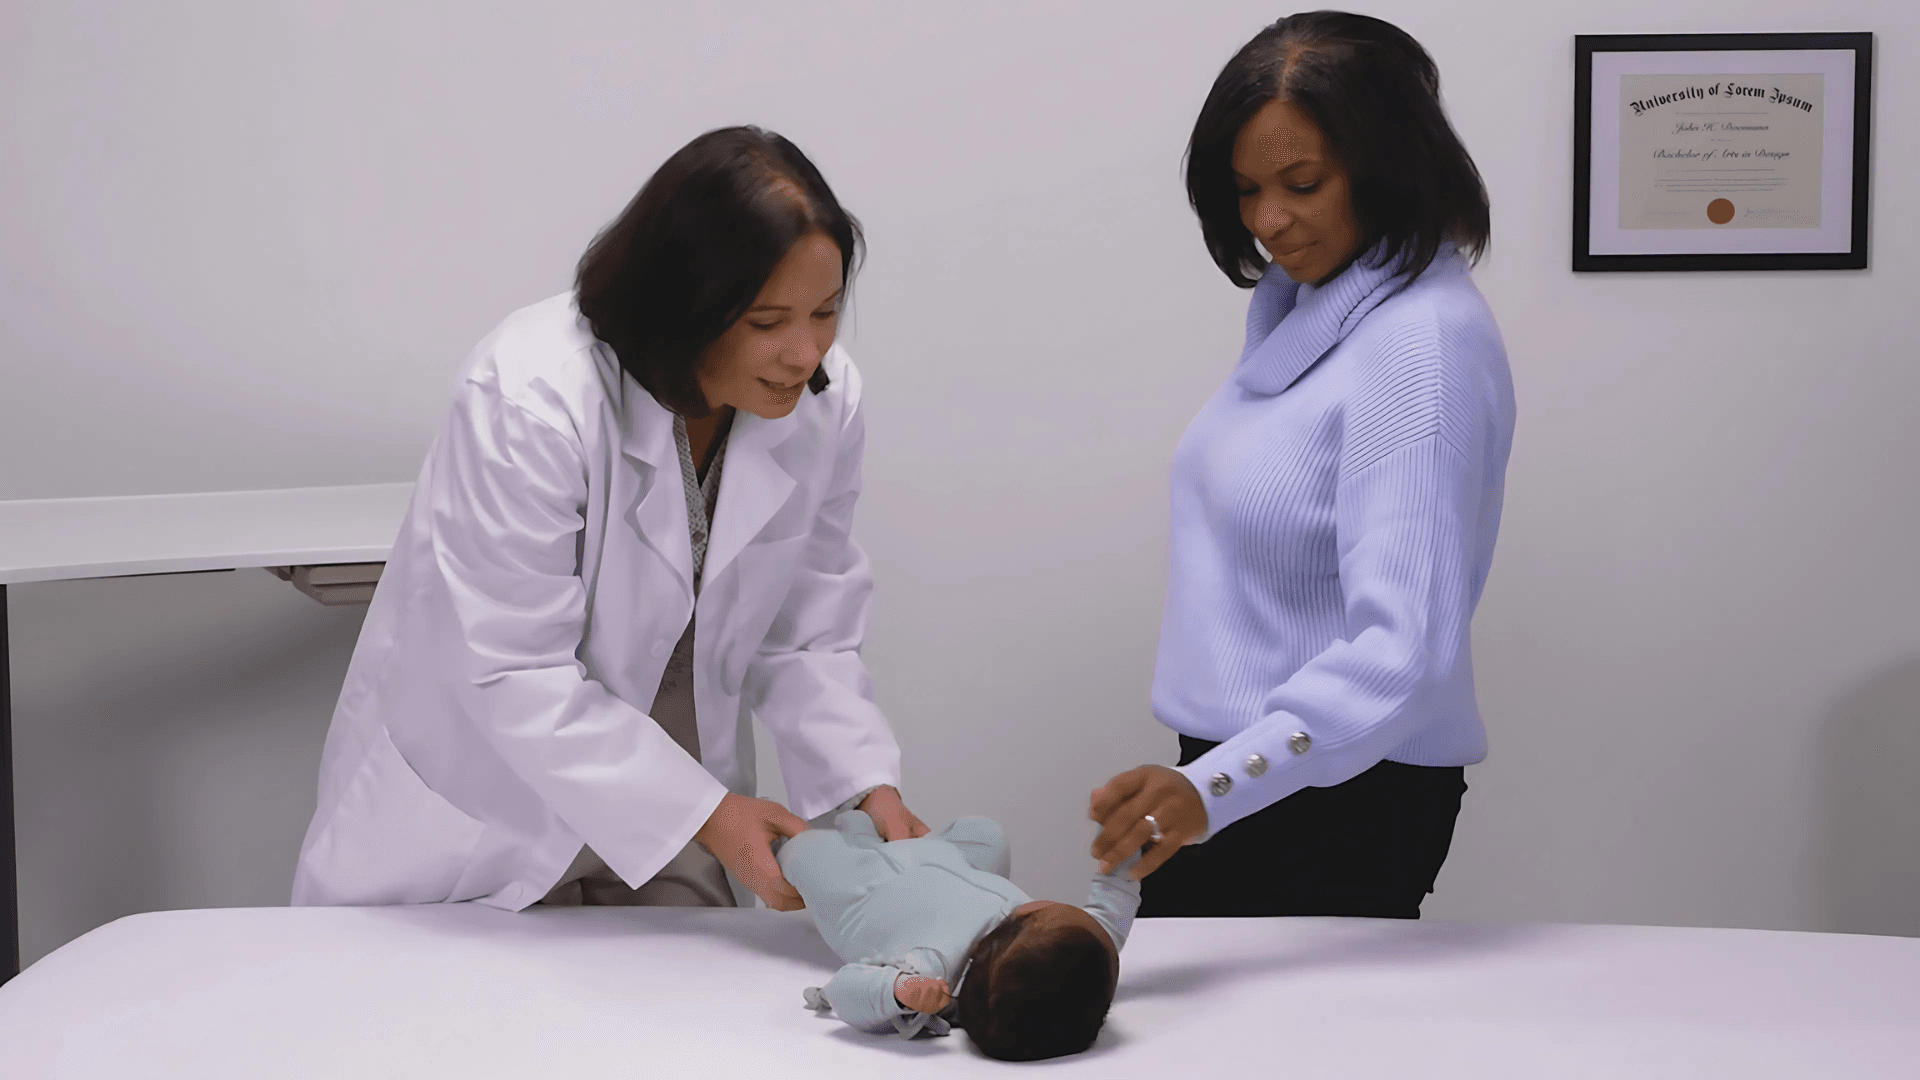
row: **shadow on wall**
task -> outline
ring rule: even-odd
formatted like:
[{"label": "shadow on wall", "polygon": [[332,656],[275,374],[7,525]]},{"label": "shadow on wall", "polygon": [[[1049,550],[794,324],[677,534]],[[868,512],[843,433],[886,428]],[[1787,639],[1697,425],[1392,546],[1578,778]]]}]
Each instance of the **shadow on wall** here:
[{"label": "shadow on wall", "polygon": [[1839,699],[1825,718],[1820,735],[1820,820],[1816,835],[1817,894],[1827,915],[1827,929],[1853,933],[1920,936],[1920,654],[1884,667]]}]

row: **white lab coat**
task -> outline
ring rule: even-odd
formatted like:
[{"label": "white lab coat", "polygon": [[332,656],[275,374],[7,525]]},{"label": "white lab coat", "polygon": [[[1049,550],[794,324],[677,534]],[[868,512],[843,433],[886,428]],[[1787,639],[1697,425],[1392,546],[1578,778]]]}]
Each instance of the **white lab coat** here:
[{"label": "white lab coat", "polygon": [[811,819],[872,784],[898,784],[898,746],[873,698],[860,652],[871,586],[867,560],[848,532],[860,485],[864,433],[858,369],[837,345],[822,360],[832,385],[774,421],[739,412],[732,427],[697,607],[694,674],[701,761],[695,762],[647,714],[673,647],[695,611],[688,516],[671,413],[627,375],[563,294],[512,314],[473,350],[427,461],[355,649],[322,755],[317,808],[301,850],[292,893],[294,905],[476,901],[516,911],[543,897],[586,842],[632,887],[647,881],[688,843],[726,793],[756,794],[750,709],[771,733],[794,812]]}]

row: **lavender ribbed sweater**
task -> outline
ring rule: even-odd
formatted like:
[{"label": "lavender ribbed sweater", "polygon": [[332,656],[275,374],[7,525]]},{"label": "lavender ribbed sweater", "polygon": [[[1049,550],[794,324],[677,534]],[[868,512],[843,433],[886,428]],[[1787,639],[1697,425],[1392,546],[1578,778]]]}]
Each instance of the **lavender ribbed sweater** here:
[{"label": "lavender ribbed sweater", "polygon": [[[1491,564],[1515,413],[1509,370],[1496,324],[1459,255],[1445,248],[1421,278],[1389,299],[1399,280],[1361,260],[1321,289],[1298,286],[1271,266],[1252,292],[1242,361],[1184,432],[1172,465],[1171,568],[1152,693],[1155,717],[1178,732],[1223,744],[1182,769],[1202,795],[1213,832],[1300,789],[1341,783],[1384,759],[1420,765],[1459,766],[1483,760],[1487,744],[1473,689],[1468,626]],[[1231,779],[1230,791],[1216,795],[1217,774]]]}]

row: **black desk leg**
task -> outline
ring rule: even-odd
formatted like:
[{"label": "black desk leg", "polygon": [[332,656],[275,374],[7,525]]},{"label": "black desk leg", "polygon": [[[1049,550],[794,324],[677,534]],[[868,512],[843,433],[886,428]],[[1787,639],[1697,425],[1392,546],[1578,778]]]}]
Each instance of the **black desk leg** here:
[{"label": "black desk leg", "polygon": [[9,980],[20,970],[19,932],[12,759],[11,698],[6,584],[0,582],[0,916],[5,920],[0,929],[0,985]]}]

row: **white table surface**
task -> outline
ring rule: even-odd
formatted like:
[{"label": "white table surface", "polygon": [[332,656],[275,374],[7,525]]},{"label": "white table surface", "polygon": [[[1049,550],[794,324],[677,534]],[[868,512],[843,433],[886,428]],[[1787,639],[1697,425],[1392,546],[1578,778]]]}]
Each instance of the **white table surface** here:
[{"label": "white table surface", "polygon": [[272,566],[386,561],[415,486],[411,483],[140,496],[0,501],[0,584],[111,576]]},{"label": "white table surface", "polygon": [[911,1042],[861,1033],[803,1008],[801,988],[823,983],[837,965],[804,912],[696,909],[538,909],[517,914],[466,904],[364,909],[240,909],[136,914],[75,939],[0,989],[0,1075],[39,1078],[138,1078],[667,1077],[836,1078],[985,1075],[1038,1066],[1060,1077],[1136,1078],[1353,1077],[1863,1078],[1920,1076],[1920,939],[1730,930],[1560,925],[1513,926],[1328,919],[1140,920],[1123,958],[1122,983],[1103,1034],[1089,1053],[1027,1067],[995,1062],[974,1051],[963,1033]]}]

